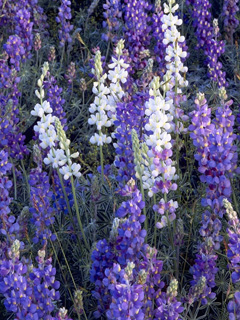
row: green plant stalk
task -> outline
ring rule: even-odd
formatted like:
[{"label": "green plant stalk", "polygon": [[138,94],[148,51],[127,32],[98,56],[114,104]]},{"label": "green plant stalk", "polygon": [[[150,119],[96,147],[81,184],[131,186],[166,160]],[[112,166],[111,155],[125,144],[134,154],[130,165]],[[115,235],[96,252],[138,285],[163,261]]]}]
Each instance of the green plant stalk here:
[{"label": "green plant stalk", "polygon": [[101,179],[103,185],[104,183],[104,174],[103,159],[103,154],[102,145],[100,145],[100,156],[101,170]]},{"label": "green plant stalk", "polygon": [[[143,187],[142,176],[140,175],[139,174],[140,178],[140,185],[141,189],[142,199],[143,200],[145,204],[143,210],[143,212],[145,216],[144,227],[147,233],[148,227],[148,221],[146,211],[146,207],[145,196]],[[146,235],[145,241],[147,241],[147,237]]]},{"label": "green plant stalk", "polygon": [[30,186],[28,180],[27,172],[26,172],[24,164],[22,158],[21,160],[21,164],[23,172],[24,178],[25,178],[28,192],[29,200],[30,198]]},{"label": "green plant stalk", "polygon": [[182,270],[181,284],[181,288],[183,284],[183,278],[186,266],[186,264],[188,253],[189,248],[190,244],[191,235],[192,231],[192,226],[195,214],[195,212],[196,200],[193,205],[193,219],[191,219],[190,229],[189,233],[188,242],[187,246],[186,253],[184,261],[183,272]]},{"label": "green plant stalk", "polygon": [[[75,281],[73,277],[67,260],[63,249],[59,240],[56,232],[54,228],[54,231],[57,238],[59,244],[63,255],[71,278],[73,282],[73,284],[75,288],[76,291],[77,289],[77,287]],[[51,245],[54,252],[54,253],[59,265],[60,266],[61,266],[61,264],[58,257],[54,246],[50,238]],[[69,294],[71,298],[72,302],[75,307],[76,311],[77,309],[75,305],[74,299],[72,295],[71,291],[68,286],[68,288]],[[63,271],[60,267],[65,283],[67,284],[66,278],[64,273]],[[78,319],[81,320],[81,317],[77,311],[77,313]]]},{"label": "green plant stalk", "polygon": [[236,196],[234,187],[232,179],[230,179],[232,190],[232,192],[233,200],[236,212],[239,213],[238,206],[238,202]]},{"label": "green plant stalk", "polygon": [[[178,268],[177,261],[176,250],[175,250],[173,234],[170,222],[168,215],[168,211],[167,210],[166,214],[168,225],[169,232],[170,236],[171,245],[173,252],[174,250],[175,256],[174,262],[175,272],[175,276],[178,281]],[[167,201],[167,195],[168,194],[164,193],[164,200],[166,204]]]},{"label": "green plant stalk", "polygon": [[76,191],[75,190],[73,176],[71,176],[71,181],[72,191],[74,199],[75,208],[77,216],[77,219],[79,224],[83,239],[85,245],[88,250],[90,251],[90,248],[85,236],[85,235],[82,224],[79,211],[76,195]]},{"label": "green plant stalk", "polygon": [[[30,102],[32,99],[33,91],[35,87],[36,83],[36,79],[37,80],[35,76],[34,77],[33,84],[31,89],[30,98]],[[36,62],[35,67],[37,71],[38,67],[39,54],[37,50]]]}]

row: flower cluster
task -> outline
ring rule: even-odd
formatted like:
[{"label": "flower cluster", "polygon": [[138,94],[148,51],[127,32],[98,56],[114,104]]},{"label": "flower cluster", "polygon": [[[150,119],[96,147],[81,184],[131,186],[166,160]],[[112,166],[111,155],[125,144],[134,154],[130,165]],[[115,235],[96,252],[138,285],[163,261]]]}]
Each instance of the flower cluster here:
[{"label": "flower cluster", "polygon": [[163,78],[167,84],[165,89],[166,93],[166,99],[170,101],[173,100],[170,107],[169,111],[173,118],[171,125],[173,131],[179,134],[185,131],[182,121],[186,120],[186,116],[184,116],[184,112],[179,105],[187,99],[182,93],[182,88],[188,86],[188,81],[185,79],[185,75],[188,69],[184,64],[187,56],[187,48],[186,44],[185,37],[181,35],[177,28],[178,26],[182,25],[182,20],[177,17],[179,16],[175,14],[179,6],[175,2],[171,0],[168,4],[164,3],[164,13],[161,18],[162,24],[162,29],[164,32],[163,39],[163,43],[165,47],[165,52],[166,72]]},{"label": "flower cluster", "polygon": [[181,302],[180,302],[176,299],[178,286],[178,282],[176,279],[172,279],[167,289],[167,292],[161,294],[161,297],[158,302],[159,302],[158,307],[156,313],[156,318],[159,319],[164,319],[175,320],[179,319],[179,314],[181,314],[184,309],[185,308],[181,306]]},{"label": "flower cluster", "polygon": [[67,313],[69,312],[64,308],[65,307],[61,308],[60,307],[59,311],[56,316],[56,320],[72,320],[71,317],[70,319]]},{"label": "flower cluster", "polygon": [[46,244],[46,241],[50,238],[51,240],[55,240],[55,236],[52,233],[50,227],[55,221],[54,216],[55,212],[51,205],[50,201],[52,196],[52,192],[50,190],[50,186],[48,177],[46,173],[37,168],[38,169],[32,169],[30,173],[29,181],[31,197],[30,202],[31,200],[31,207],[29,210],[32,216],[30,220],[35,227],[35,235],[33,238],[34,243],[42,242],[42,245]]},{"label": "flower cluster", "polygon": [[[88,121],[90,125],[96,124],[99,133],[95,133],[95,135],[90,138],[90,142],[101,146],[105,143],[110,143],[113,139],[102,132],[103,128],[112,126],[116,118],[116,105],[121,99],[124,95],[124,92],[120,84],[125,84],[128,73],[126,70],[128,66],[121,57],[124,46],[124,41],[120,40],[116,47],[116,58],[112,56],[112,63],[108,64],[109,70],[108,74],[103,74],[101,59],[101,55],[100,51],[97,51],[95,57],[95,69],[92,70],[97,79],[93,87],[93,92],[96,96],[93,103],[90,106],[89,110],[92,114]],[[109,88],[104,84],[107,77],[111,82]]]},{"label": "flower cluster", "polygon": [[[70,140],[68,139],[60,121],[56,116],[52,116],[52,108],[47,100],[43,101],[44,95],[43,82],[49,68],[48,63],[45,63],[43,67],[43,72],[40,79],[38,80],[38,84],[40,91],[36,90],[36,95],[40,100],[40,104],[36,104],[33,111],[30,111],[32,115],[40,117],[40,119],[34,127],[35,132],[39,132],[40,146],[44,149],[49,148],[47,156],[44,160],[45,165],[51,164],[55,168],[59,168],[60,173],[63,175],[65,180],[72,176],[80,177],[82,175],[79,171],[81,167],[80,165],[75,163],[73,165],[71,158],[76,158],[79,154],[78,152],[71,154],[69,148],[70,144]],[[56,148],[58,140],[60,148]]]},{"label": "flower cluster", "polygon": [[229,319],[232,320],[239,320],[240,318],[240,293],[238,290],[234,295],[234,299],[229,302],[227,308],[227,309],[229,313]]},{"label": "flower cluster", "polygon": [[224,0],[223,8],[224,28],[226,32],[226,36],[229,41],[233,44],[233,35],[235,31],[239,24],[239,20],[236,17],[236,15],[239,10],[238,3],[240,1],[236,0]]},{"label": "flower cluster", "polygon": [[38,267],[34,268],[31,263],[31,261],[21,261],[24,259],[20,259],[20,246],[22,249],[22,246],[18,240],[15,240],[8,252],[8,259],[2,262],[0,268],[0,291],[5,298],[4,303],[7,311],[14,312],[17,319],[21,320],[28,319],[35,319],[42,318],[52,320],[56,320],[51,315],[55,308],[55,301],[59,300],[59,292],[55,290],[59,288],[60,283],[55,280],[56,269],[52,267],[51,258],[45,260],[45,250],[39,250],[37,259]]},{"label": "flower cluster", "polygon": [[[197,48],[202,48],[206,57],[206,63],[209,69],[209,73],[210,78],[218,84],[219,88],[226,85],[225,72],[222,71],[222,65],[219,61],[219,58],[225,49],[224,41],[218,41],[219,34],[217,25],[212,25],[211,20],[211,15],[210,11],[211,5],[209,0],[188,0],[187,3],[192,6],[191,14],[193,18],[193,25],[196,29],[196,34],[198,42]],[[212,24],[217,24],[217,20]]]},{"label": "flower cluster", "polygon": [[132,1],[125,0],[124,16],[125,22],[125,33],[126,47],[129,51],[134,71],[135,70],[144,69],[147,63],[146,58],[149,54],[149,50],[148,49],[150,44],[151,38],[150,32],[151,28],[149,25],[151,19],[148,14],[153,7],[145,0],[130,0]]},{"label": "flower cluster", "polygon": [[183,60],[187,57],[187,53],[184,47],[185,37],[181,35],[177,29],[177,26],[180,26],[182,24],[182,20],[178,18],[178,16],[173,14],[177,11],[179,5],[177,4],[174,5],[175,1],[173,0],[168,0],[169,4],[164,3],[164,13],[161,19],[162,23],[162,29],[165,30],[163,42],[166,47],[166,54],[165,58],[166,62],[166,70],[167,68],[166,77],[167,79],[171,79],[171,85],[173,86],[177,85],[179,89],[188,85],[188,81],[186,81],[182,75],[187,72],[188,68],[183,65]]},{"label": "flower cluster", "polygon": [[111,271],[107,269],[105,272],[109,285],[109,290],[112,297],[112,301],[110,305],[109,309],[106,313],[108,319],[114,319],[119,320],[123,319],[134,320],[132,319],[140,320],[144,319],[144,314],[142,310],[144,295],[143,286],[137,283],[132,283],[134,278],[133,275],[133,270],[135,267],[134,263],[128,263],[126,268],[123,270],[119,264],[114,264]]},{"label": "flower cluster", "polygon": [[34,40],[34,49],[35,51],[39,51],[41,48],[42,44],[41,39],[41,35],[38,33],[36,33]]},{"label": "flower cluster", "polygon": [[9,37],[6,43],[3,47],[6,51],[10,58],[10,62],[15,68],[18,72],[20,69],[20,65],[21,61],[25,60],[26,56],[25,57],[26,52],[25,51],[24,46],[21,39],[18,35],[13,35]]},{"label": "flower cluster", "polygon": [[46,99],[49,103],[51,107],[53,116],[54,116],[60,119],[62,125],[63,125],[65,130],[67,130],[67,124],[66,114],[64,111],[63,107],[65,103],[65,99],[62,98],[63,89],[57,85],[57,82],[55,78],[48,72],[47,73],[44,83],[44,89],[46,92]]},{"label": "flower cluster", "polygon": [[106,0],[106,2],[103,6],[103,7],[105,11],[103,15],[106,21],[103,21],[103,28],[107,28],[107,33],[102,33],[102,37],[105,41],[112,40],[113,42],[117,42],[118,38],[118,33],[120,29],[121,23],[120,25],[120,20],[122,17],[122,10],[121,1],[117,0]]},{"label": "flower cluster", "polygon": [[172,154],[171,147],[172,149],[171,136],[168,132],[171,130],[171,122],[173,118],[168,112],[173,102],[172,100],[165,101],[160,92],[160,82],[158,77],[155,77],[150,85],[149,98],[145,105],[146,105],[145,113],[148,118],[148,121],[145,125],[145,138],[148,149],[147,154],[150,162],[147,170],[145,170],[142,178],[144,183],[144,187],[150,191],[148,193],[151,197],[156,190],[156,186],[160,187],[162,193],[167,193],[167,185],[171,185],[169,189],[176,190],[176,185],[171,183],[172,180],[176,180],[178,178],[175,174],[175,167],[172,166],[172,162],[170,158]]},{"label": "flower cluster", "polygon": [[233,101],[225,102],[226,92],[223,87],[220,91],[221,105],[216,112],[216,117],[213,124],[211,124],[211,112],[206,103],[204,95],[199,94],[197,101],[197,110],[192,113],[192,125],[188,128],[192,131],[191,135],[194,140],[194,144],[197,148],[197,153],[195,156],[199,163],[199,170],[201,174],[200,180],[207,184],[206,197],[201,200],[204,207],[211,207],[211,212],[207,210],[203,213],[202,220],[202,226],[200,229],[200,233],[205,241],[199,247],[199,254],[197,254],[196,264],[192,268],[194,280],[192,283],[195,286],[201,276],[206,277],[206,288],[212,297],[211,290],[215,285],[215,275],[217,271],[216,264],[217,255],[214,250],[219,249],[222,238],[219,234],[222,226],[220,219],[224,215],[223,198],[229,198],[231,194],[231,184],[229,179],[236,169],[237,154],[236,153],[236,147],[233,143],[237,136],[233,132],[234,117],[229,107]]},{"label": "flower cluster", "polygon": [[75,63],[73,62],[71,62],[67,69],[65,77],[68,81],[68,82],[70,85],[74,82],[73,81],[76,77],[76,70]]},{"label": "flower cluster", "polygon": [[162,29],[163,23],[162,21],[163,13],[160,0],[156,0],[155,3],[155,8],[154,13],[152,16],[152,26],[153,36],[152,36],[156,43],[155,42],[154,50],[155,58],[158,63],[158,73],[161,78],[165,73],[166,69],[165,53],[166,47],[164,43],[163,44],[164,34],[164,30]]},{"label": "flower cluster", "polygon": [[56,21],[60,24],[61,24],[59,31],[60,46],[63,48],[66,42],[71,43],[72,41],[72,37],[71,39],[70,32],[72,31],[73,27],[68,20],[71,20],[72,16],[71,14],[71,10],[70,5],[71,7],[71,1],[67,0],[61,0],[61,5],[59,8],[58,16],[56,17]]},{"label": "flower cluster", "polygon": [[16,21],[15,34],[19,36],[22,42],[22,44],[24,48],[26,57],[28,58],[32,57],[30,52],[32,48],[33,42],[33,33],[32,35],[33,22],[30,22],[31,14],[27,9],[20,9],[16,14],[16,18],[15,16]]},{"label": "flower cluster", "polygon": [[230,262],[230,270],[232,271],[232,275],[231,276],[233,284],[239,283],[240,281],[240,262],[239,253],[240,231],[240,222],[236,212],[234,211],[230,202],[226,199],[223,200],[223,201],[228,217],[228,226],[229,226],[227,230],[229,239],[228,243],[228,247],[227,256]]},{"label": "flower cluster", "polygon": [[[121,286],[126,287],[124,278],[120,277],[118,273],[122,270],[123,274],[129,263],[134,263],[138,268],[142,256],[142,252],[146,231],[141,229],[141,223],[145,221],[145,216],[140,213],[144,205],[140,193],[137,189],[133,180],[123,189],[123,194],[131,196],[131,199],[123,203],[116,213],[116,216],[111,233],[109,245],[106,240],[97,242],[97,250],[93,250],[92,259],[93,261],[91,273],[91,281],[95,283],[95,288],[94,295],[97,299],[99,304],[98,310],[95,315],[99,317],[104,310],[103,306],[105,306],[105,310],[110,309],[106,312],[109,319],[113,319],[114,312],[117,312],[119,320],[121,315],[125,315],[129,308],[133,308],[131,320],[137,315],[135,307],[133,300],[133,305],[129,305],[126,309],[120,310],[119,305],[116,300],[110,297],[118,295],[120,304],[124,302],[126,292],[134,290],[132,293],[134,298],[134,292],[137,287],[128,285],[128,289],[118,292]],[[105,259],[103,261],[101,255],[104,255]]]},{"label": "flower cluster", "polygon": [[11,215],[10,214],[10,210],[9,206],[11,201],[11,199],[9,195],[9,190],[12,186],[12,182],[8,179],[6,175],[8,172],[12,167],[11,163],[8,162],[8,153],[1,149],[0,154],[0,233],[6,236],[8,235],[9,236],[13,233],[16,228],[14,226],[15,217]]},{"label": "flower cluster", "polygon": [[114,136],[117,140],[117,144],[114,144],[116,153],[114,165],[118,168],[118,175],[116,179],[122,184],[123,184],[130,180],[135,175],[134,166],[134,159],[132,146],[131,133],[134,128],[139,134],[141,129],[144,125],[145,103],[148,97],[148,94],[138,94],[134,94],[130,102],[117,103],[116,113],[116,117],[115,126],[117,127]]}]

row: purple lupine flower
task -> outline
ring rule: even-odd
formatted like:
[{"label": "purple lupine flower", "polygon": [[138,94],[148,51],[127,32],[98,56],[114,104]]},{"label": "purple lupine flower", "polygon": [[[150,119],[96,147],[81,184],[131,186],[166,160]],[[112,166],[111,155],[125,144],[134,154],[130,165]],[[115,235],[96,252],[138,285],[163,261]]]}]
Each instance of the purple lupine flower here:
[{"label": "purple lupine flower", "polygon": [[135,267],[135,263],[128,263],[125,269],[121,269],[121,266],[118,264],[114,264],[112,270],[107,269],[105,272],[107,278],[106,285],[108,285],[110,293],[112,297],[112,301],[110,305],[109,309],[106,313],[108,319],[113,319],[120,320],[125,319],[132,320],[130,319],[143,320],[144,318],[144,314],[142,310],[143,303],[144,297],[144,293],[143,286],[136,283],[134,283],[133,270]]},{"label": "purple lupine flower", "polygon": [[55,48],[54,46],[50,46],[48,56],[48,61],[51,62],[55,61],[56,57],[56,53]]},{"label": "purple lupine flower", "polygon": [[234,295],[234,299],[229,302],[227,308],[227,309],[229,313],[229,320],[240,320],[240,293],[238,290]]},{"label": "purple lupine flower", "polygon": [[224,0],[223,8],[222,11],[222,15],[224,19],[224,29],[226,33],[226,37],[231,44],[233,44],[233,35],[235,31],[239,24],[239,20],[236,17],[236,15],[239,10],[238,4],[239,0]]},{"label": "purple lupine flower", "polygon": [[[207,185],[206,192],[206,197],[201,200],[204,207],[211,207],[212,212],[207,210],[203,213],[202,220],[202,225],[200,229],[200,233],[205,241],[200,246],[195,265],[191,269],[194,279],[191,284],[195,286],[202,275],[206,278],[206,288],[209,292],[209,297],[213,297],[211,290],[215,285],[215,275],[217,271],[216,264],[217,255],[214,251],[219,249],[223,237],[219,235],[221,228],[221,221],[218,219],[223,217],[224,212],[223,203],[223,199],[231,197],[231,188],[230,177],[232,177],[233,172],[237,170],[237,160],[236,147],[233,143],[237,136],[233,132],[234,117],[229,107],[233,101],[226,102],[222,98],[221,105],[216,112],[216,117],[211,125],[211,112],[206,103],[204,96],[200,94],[196,100],[197,110],[192,113],[192,125],[188,128],[192,131],[191,135],[194,145],[198,148],[195,157],[199,164],[199,170],[201,174],[200,179]],[[220,91],[220,97],[224,97],[226,92],[223,87]],[[207,299],[203,298],[201,302],[205,303]],[[205,293],[204,297],[208,296]]]},{"label": "purple lupine flower", "polygon": [[239,256],[240,248],[240,221],[238,217],[236,212],[233,209],[230,203],[225,199],[223,201],[225,206],[228,218],[228,227],[227,231],[229,240],[228,241],[228,245],[227,256],[230,262],[229,266],[232,273],[231,276],[233,284],[240,283],[240,254]]},{"label": "purple lupine flower", "polygon": [[178,301],[176,297],[177,295],[178,282],[176,279],[172,279],[167,289],[167,292],[161,294],[161,299],[158,300],[158,307],[156,313],[156,318],[159,319],[178,320],[179,318],[179,314],[183,312],[184,308],[184,307],[181,306],[181,302]]},{"label": "purple lupine flower", "polygon": [[20,65],[21,61],[24,61],[26,57],[26,52],[23,44],[21,38],[17,35],[13,35],[9,37],[6,43],[6,44],[3,45],[4,50],[6,51],[10,58],[10,62],[15,68],[18,72],[20,69]]},{"label": "purple lupine flower", "polygon": [[11,228],[15,220],[16,219],[12,216],[8,214],[10,214],[10,210],[9,206],[11,201],[11,199],[9,195],[9,190],[12,186],[12,182],[5,176],[7,172],[11,169],[12,165],[8,161],[8,153],[1,149],[0,154],[0,230],[1,234],[6,235],[11,233]]},{"label": "purple lupine flower", "polygon": [[162,28],[162,20],[163,12],[161,6],[161,2],[162,1],[158,0],[156,1],[155,2],[155,9],[151,19],[152,19],[152,24],[153,38],[156,42],[154,48],[154,52],[156,61],[157,61],[159,66],[158,69],[158,73],[161,78],[165,73],[166,71],[165,53],[166,47],[163,42],[164,36],[164,32]]},{"label": "purple lupine flower", "polygon": [[[137,188],[132,178],[121,190],[121,195],[130,197],[128,201],[124,201],[116,213],[116,218],[114,219],[109,241],[104,240],[97,243],[97,249],[93,251],[92,258],[93,262],[91,272],[91,282],[95,282],[95,290],[93,294],[98,301],[98,309],[95,313],[95,317],[98,319],[105,310],[108,319],[153,319],[156,313],[155,304],[160,307],[161,301],[162,289],[165,283],[161,281],[161,274],[163,262],[157,258],[157,250],[150,247],[144,243],[146,231],[141,229],[141,225],[144,221],[145,217],[141,212],[144,205],[141,194]],[[176,305],[175,311],[181,311],[180,304],[175,299]]]},{"label": "purple lupine flower", "polygon": [[206,283],[206,279],[203,275],[202,277],[200,277],[198,281],[195,285],[190,288],[187,298],[187,300],[190,305],[194,303],[199,298],[202,293],[204,293],[205,296]]},{"label": "purple lupine flower", "polygon": [[123,267],[128,262],[133,262],[133,260],[136,265],[136,260],[140,258],[140,251],[144,242],[146,235],[146,230],[141,230],[141,225],[145,220],[145,216],[141,212],[145,204],[142,200],[142,196],[138,189],[135,187],[130,200],[122,203],[122,204],[116,213],[116,217],[122,219],[129,214],[128,219],[119,224],[118,231],[118,236],[116,239],[116,247],[119,253],[118,261]]},{"label": "purple lupine flower", "polygon": [[41,35],[38,33],[36,33],[34,40],[34,49],[35,51],[39,51],[41,48],[41,44],[42,46],[41,41]]},{"label": "purple lupine flower", "polygon": [[65,130],[67,130],[67,127],[66,122],[67,124],[66,114],[63,109],[63,104],[64,106],[65,100],[61,97],[62,95],[63,89],[57,85],[57,82],[55,78],[48,73],[47,78],[44,82],[44,88],[47,92],[46,96],[46,100],[50,103],[50,105],[53,110],[52,115],[58,117]]},{"label": "purple lupine flower", "polygon": [[[144,301],[145,319],[148,320],[155,319],[156,312],[158,307],[162,304],[161,296],[163,287],[164,289],[165,283],[161,279],[161,273],[163,266],[163,262],[157,258],[157,250],[148,246],[146,249],[146,257],[145,262],[147,265],[145,264],[144,269],[140,270],[140,273],[145,274],[144,280],[143,278],[143,284],[145,281],[145,297]],[[138,282],[142,283],[139,277]]]},{"label": "purple lupine flower", "polygon": [[72,84],[74,79],[76,78],[76,70],[75,63],[73,62],[71,62],[67,69],[65,77],[68,81],[68,84],[72,85],[70,84]]},{"label": "purple lupine flower", "polygon": [[8,250],[7,258],[1,261],[0,268],[0,293],[5,297],[4,304],[7,310],[13,312],[18,320],[43,318],[50,320],[55,320],[55,318],[50,315],[55,308],[55,301],[59,300],[59,292],[55,290],[59,288],[60,283],[54,279],[56,271],[51,264],[51,258],[45,260],[45,250],[39,250],[37,259],[38,267],[34,268],[31,261],[20,257],[20,247],[22,250],[25,246],[16,239]]},{"label": "purple lupine flower", "polygon": [[[186,4],[191,5],[191,13],[193,20],[193,25],[196,29],[196,34],[198,42],[197,48],[202,48],[207,58],[206,63],[209,68],[208,74],[213,81],[217,82],[219,87],[226,86],[225,72],[222,71],[222,64],[218,60],[221,55],[225,49],[225,45],[223,41],[218,41],[219,32],[217,26],[213,26],[211,20],[211,15],[210,11],[211,5],[209,0],[188,0]],[[213,23],[217,23],[216,19]]]},{"label": "purple lupine flower", "polygon": [[[156,226],[159,230],[160,229],[168,225],[168,222],[172,223],[171,222],[176,219],[176,215],[175,212],[178,207],[178,203],[175,201],[170,200],[170,201],[165,202],[164,198],[163,200],[162,198],[159,203],[153,206],[153,210],[159,214],[161,218],[161,222],[157,222]],[[165,193],[164,189],[163,190]]]},{"label": "purple lupine flower", "polygon": [[0,97],[1,108],[0,115],[3,119],[0,125],[0,146],[8,151],[8,152],[12,158],[21,159],[23,158],[23,155],[28,153],[26,146],[24,145],[24,141],[25,137],[21,133],[17,125],[19,121],[18,115],[19,111],[17,107],[18,105],[18,99],[20,95],[18,88],[18,84],[20,79],[17,75],[16,68],[10,68],[7,63],[8,56],[6,53],[1,60],[0,58],[0,71],[1,75],[0,80],[0,88],[7,89],[1,92]]},{"label": "purple lupine flower", "polygon": [[37,306],[33,300],[32,302],[32,293],[33,291],[31,286],[29,286],[26,275],[28,271],[27,265],[23,263],[20,259],[20,251],[21,243],[16,239],[8,250],[8,258],[1,262],[0,267],[0,291],[3,295],[5,299],[4,302],[7,311],[11,311],[16,315],[19,320],[27,319],[35,313],[37,309]]},{"label": "purple lupine flower", "polygon": [[32,35],[33,22],[30,22],[31,14],[27,9],[22,9],[18,11],[17,11],[15,19],[16,19],[16,23],[15,32],[20,38],[25,51],[25,54],[27,58],[31,58],[31,51],[33,43],[33,33]]},{"label": "purple lupine flower", "polygon": [[57,18],[56,16],[56,20],[60,25],[59,33],[60,45],[63,48],[66,42],[71,43],[72,41],[72,37],[71,39],[70,32],[72,31],[73,27],[68,20],[71,20],[72,16],[71,14],[71,10],[70,5],[71,7],[71,1],[67,0],[61,0],[61,5],[59,8],[59,12]]},{"label": "purple lupine flower", "polygon": [[60,286],[60,282],[55,280],[56,269],[52,267],[52,258],[45,259],[45,250],[38,250],[38,256],[36,260],[38,264],[38,267],[32,269],[29,275],[33,288],[33,294],[38,307],[36,312],[39,318],[42,318],[52,320],[56,319],[52,317],[47,318],[52,312],[55,308],[55,301],[59,300],[60,296],[58,290]]},{"label": "purple lupine flower", "polygon": [[31,198],[31,203],[32,207],[29,210],[32,215],[31,222],[35,227],[35,235],[33,239],[33,243],[38,243],[39,239],[44,245],[48,239],[55,240],[55,235],[52,234],[50,227],[54,222],[54,209],[51,207],[50,200],[52,197],[52,193],[50,190],[50,186],[48,177],[46,173],[38,169],[32,169],[30,173],[30,179],[29,179]]},{"label": "purple lupine flower", "polygon": [[0,5],[1,9],[0,25],[6,27],[12,33],[14,33],[16,25],[16,17],[17,13],[21,10],[28,10],[31,16],[31,20],[33,21],[33,27],[34,31],[39,32],[43,32],[47,35],[48,34],[47,30],[48,26],[47,22],[47,17],[44,13],[43,9],[39,6],[38,1],[34,0],[22,0],[20,1],[6,1],[5,5],[3,6]]},{"label": "purple lupine flower", "polygon": [[[144,222],[145,216],[141,214],[141,210],[144,205],[143,201],[142,201],[140,192],[136,188],[134,181],[132,179],[132,183],[126,186],[124,193],[131,195],[132,199],[123,203],[116,213],[117,217],[113,226],[109,243],[105,240],[97,242],[97,250],[93,250],[92,258],[93,262],[91,272],[91,282],[95,283],[95,288],[93,295],[98,301],[98,309],[95,313],[95,317],[100,317],[104,310],[108,310],[111,303],[111,299],[109,283],[109,276],[111,276],[114,268],[114,263],[121,266],[124,270],[128,263],[135,261],[134,262],[138,268],[142,255],[141,250],[143,246],[146,234],[146,230],[141,230],[141,223]],[[125,219],[121,219],[124,217],[128,217]]]},{"label": "purple lupine flower", "polygon": [[117,0],[106,0],[106,2],[103,6],[104,11],[103,15],[105,19],[105,21],[103,21],[103,28],[106,28],[107,32],[102,34],[102,39],[106,41],[110,40],[114,43],[118,42],[119,38],[118,34],[120,30],[121,24],[122,12],[122,8],[121,1]]},{"label": "purple lupine flower", "polygon": [[125,0],[124,14],[125,24],[124,36],[125,38],[125,45],[129,52],[131,57],[133,66],[135,71],[145,68],[147,63],[146,57],[150,54],[148,49],[150,44],[151,38],[150,31],[151,33],[151,27],[148,25],[151,19],[148,14],[152,7],[146,0]]},{"label": "purple lupine flower", "polygon": [[123,185],[130,179],[135,175],[133,150],[132,149],[131,135],[132,129],[136,129],[139,133],[143,127],[145,123],[144,117],[145,111],[145,103],[148,98],[148,94],[135,94],[132,98],[130,102],[118,103],[116,109],[116,120],[114,123],[117,128],[116,130],[115,137],[118,140],[115,146],[116,152],[116,156],[114,164],[118,169],[118,175],[116,179]]},{"label": "purple lupine flower", "polygon": [[[211,290],[215,285],[214,279],[217,271],[216,262],[217,257],[214,251],[214,243],[212,238],[206,238],[211,236],[214,222],[218,217],[210,215],[207,210],[203,215],[201,232],[205,239],[203,243],[198,246],[198,253],[195,262],[195,264],[191,269],[194,279],[191,284],[194,288],[196,286],[202,276],[204,276],[206,280],[206,292],[200,294],[196,299],[202,298],[202,302],[206,303],[206,296],[215,297]],[[208,106],[204,95],[200,93],[195,101],[196,110],[191,113],[190,116],[192,123],[189,127],[190,135],[193,140],[193,143],[197,150],[195,157],[199,164],[199,172],[204,173],[206,165],[207,165],[210,153],[210,142],[209,137],[214,131],[214,126],[211,122],[211,110]],[[217,220],[218,224],[222,222]],[[218,234],[215,233],[215,239]],[[220,227],[217,231],[219,231]]]},{"label": "purple lupine flower", "polygon": [[112,268],[114,260],[115,262],[116,257],[113,250],[113,244],[108,242],[104,239],[99,241],[96,245],[96,249],[92,253],[91,259],[93,260],[90,273],[90,281],[95,284],[95,288],[92,294],[95,299],[97,299],[98,303],[97,309],[94,313],[95,318],[100,318],[102,313],[109,308],[111,302],[111,298],[109,293],[102,280],[105,278],[105,270]]}]

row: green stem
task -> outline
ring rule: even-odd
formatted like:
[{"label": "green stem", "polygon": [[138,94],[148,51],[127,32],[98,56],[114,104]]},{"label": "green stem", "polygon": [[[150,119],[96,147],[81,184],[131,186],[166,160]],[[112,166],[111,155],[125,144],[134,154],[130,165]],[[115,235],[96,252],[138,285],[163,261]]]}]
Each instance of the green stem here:
[{"label": "green stem", "polygon": [[186,266],[187,259],[188,255],[188,252],[190,244],[191,237],[192,231],[192,226],[195,214],[195,212],[196,200],[193,205],[193,217],[190,222],[190,228],[189,233],[188,242],[186,250],[186,254],[185,256],[183,269],[182,273],[181,282],[181,289],[183,284],[183,279]]},{"label": "green stem", "polygon": [[234,203],[236,212],[239,213],[238,207],[238,203],[235,192],[233,183],[232,179],[230,179],[232,190],[233,201]]},{"label": "green stem", "polygon": [[[148,221],[146,211],[146,207],[145,196],[143,187],[142,178],[140,174],[140,184],[141,188],[142,200],[143,200],[145,204],[143,210],[143,212],[145,216],[144,227],[147,233],[148,227]],[[145,241],[147,241],[147,237],[146,235]]]},{"label": "green stem", "polygon": [[[56,236],[61,249],[63,255],[68,269],[69,271],[70,276],[73,282],[73,284],[75,288],[76,291],[77,289],[76,284],[73,277],[67,260],[63,249],[57,235],[56,231],[54,230]],[[65,283],[66,284],[67,284],[67,280],[63,271],[61,267],[61,263],[60,262],[54,246],[50,238],[51,245],[54,252],[56,258],[60,267]],[[77,305],[76,307],[75,302],[71,292],[70,288],[68,287],[69,294],[73,304],[74,304],[75,308],[76,312],[77,310]],[[78,319],[81,320],[81,317],[79,313],[77,312]]]},{"label": "green stem", "polygon": [[77,218],[80,228],[82,234],[83,240],[87,249],[90,251],[90,248],[85,236],[85,235],[82,224],[79,211],[76,195],[74,184],[73,176],[71,176],[71,181],[72,191],[74,199],[75,208],[77,216]]},{"label": "green stem", "polygon": [[23,172],[24,178],[25,178],[28,192],[29,200],[30,198],[30,186],[28,180],[27,172],[26,172],[24,164],[22,158],[21,160],[21,164]]},{"label": "green stem", "polygon": [[104,174],[103,159],[103,154],[102,145],[100,145],[100,156],[101,170],[101,179],[103,185],[104,183]]}]

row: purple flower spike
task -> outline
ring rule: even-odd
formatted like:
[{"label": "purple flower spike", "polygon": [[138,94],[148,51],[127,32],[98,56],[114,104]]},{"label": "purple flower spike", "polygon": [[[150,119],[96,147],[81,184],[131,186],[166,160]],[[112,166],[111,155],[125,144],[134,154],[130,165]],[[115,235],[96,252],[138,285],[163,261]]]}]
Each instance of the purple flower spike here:
[{"label": "purple flower spike", "polygon": [[71,10],[70,5],[71,7],[71,1],[67,0],[61,0],[61,5],[59,8],[59,12],[57,18],[56,16],[56,20],[60,25],[59,33],[60,45],[63,48],[66,42],[71,43],[72,41],[72,37],[71,39],[70,32],[72,31],[73,27],[68,20],[71,20],[72,16],[71,14]]}]

